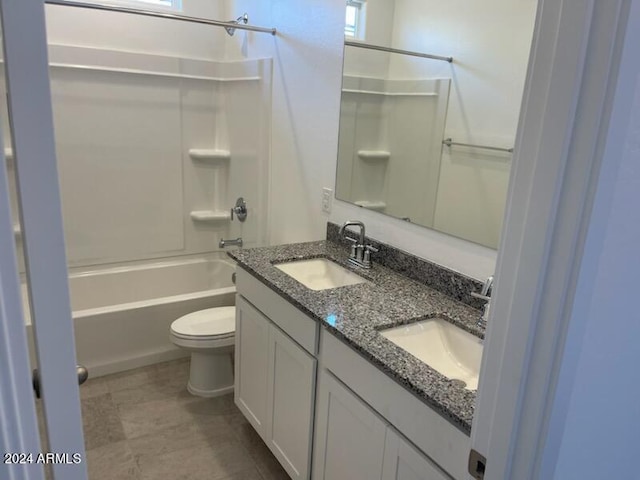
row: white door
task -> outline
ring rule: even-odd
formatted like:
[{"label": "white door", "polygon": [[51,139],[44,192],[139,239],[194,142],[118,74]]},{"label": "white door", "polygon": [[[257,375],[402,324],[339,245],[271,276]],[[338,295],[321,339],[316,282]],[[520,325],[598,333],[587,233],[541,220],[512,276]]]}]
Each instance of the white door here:
[{"label": "white door", "polygon": [[274,325],[270,325],[268,389],[268,408],[266,442],[292,479],[309,479],[311,460],[312,430],[314,407],[316,360]]},{"label": "white door", "polygon": [[28,359],[28,351],[20,298],[12,219],[10,214],[6,171],[0,167],[0,327],[2,331],[0,347],[0,384],[2,399],[0,406],[0,432],[2,436],[2,452],[21,454],[26,465],[0,463],[0,477],[11,479],[43,479],[42,462],[47,462],[55,480],[83,480],[87,478],[77,377],[73,327],[71,315],[51,108],[44,10],[43,1],[0,0],[7,97],[11,130],[11,146],[16,175],[26,273],[40,382],[46,431],[47,451],[57,455],[53,457],[38,457],[41,449],[38,438]]},{"label": "white door", "polygon": [[268,363],[269,335],[269,320],[244,299],[241,295],[236,295],[235,366],[234,395],[235,403],[262,438],[266,437]]},{"label": "white door", "polygon": [[383,468],[383,480],[451,480],[451,477],[445,474],[432,462],[390,427],[387,428]]},{"label": "white door", "polygon": [[319,375],[316,415],[313,468],[313,480],[320,480],[381,480],[382,470],[385,443],[386,423],[364,403],[327,371],[323,369]]}]

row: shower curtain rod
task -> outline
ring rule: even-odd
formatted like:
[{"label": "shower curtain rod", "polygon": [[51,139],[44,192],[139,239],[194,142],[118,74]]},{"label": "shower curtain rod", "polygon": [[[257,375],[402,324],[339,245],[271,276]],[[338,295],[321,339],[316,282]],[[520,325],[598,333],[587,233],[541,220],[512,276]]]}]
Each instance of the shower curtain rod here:
[{"label": "shower curtain rod", "polygon": [[67,6],[98,10],[132,14],[136,15],[176,20],[207,25],[224,27],[231,36],[234,29],[265,33],[269,33],[276,36],[277,30],[274,28],[269,28],[247,25],[238,22],[245,19],[241,16],[238,20],[232,21],[220,21],[174,14],[134,8],[110,6],[106,5],[63,0],[45,0],[46,4],[62,6]]},{"label": "shower curtain rod", "polygon": [[453,63],[453,57],[449,56],[443,56],[424,53],[400,49],[354,41],[346,40],[345,45],[359,48],[375,50],[384,52],[393,53],[424,58],[445,61],[449,63]]}]

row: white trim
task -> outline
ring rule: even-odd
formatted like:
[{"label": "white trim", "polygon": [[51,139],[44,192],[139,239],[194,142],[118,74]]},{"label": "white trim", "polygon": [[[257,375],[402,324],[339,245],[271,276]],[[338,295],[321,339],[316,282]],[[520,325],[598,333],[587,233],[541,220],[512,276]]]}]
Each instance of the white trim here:
[{"label": "white trim", "polygon": [[497,280],[491,312],[472,432],[472,447],[487,457],[486,479],[532,479],[549,417],[547,406],[549,391],[554,388],[568,320],[567,309],[571,307],[593,194],[593,182],[597,175],[602,149],[601,138],[607,127],[611,92],[619,65],[619,38],[624,29],[626,0],[604,2],[572,0],[540,0],[531,59],[512,170],[507,213],[497,265]]},{"label": "white trim", "polygon": [[[0,454],[11,452],[36,454],[41,451],[32,386],[30,381],[31,375],[26,331],[23,319],[22,302],[19,283],[17,262],[15,254],[13,229],[9,198],[8,184],[5,168],[0,168]],[[0,478],[11,480],[44,480],[43,466],[35,464],[11,467],[0,458]],[[0,158],[4,151],[0,146]],[[4,137],[0,134],[0,143]]]},{"label": "white trim", "polygon": [[[572,437],[564,430],[567,424],[570,431],[569,408],[575,408],[575,385],[585,354],[588,350],[588,323],[594,319],[594,303],[600,304],[602,284],[607,284],[618,293],[606,307],[618,309],[612,316],[625,319],[630,326],[638,321],[632,312],[627,318],[619,313],[634,300],[630,300],[637,270],[632,273],[633,277],[629,280],[630,274],[639,257],[634,245],[626,239],[628,246],[624,252],[617,250],[619,261],[630,266],[627,271],[617,272],[615,276],[603,270],[603,257],[612,238],[620,238],[620,231],[613,233],[610,222],[615,213],[615,199],[619,193],[622,164],[632,158],[638,159],[638,153],[633,154],[633,143],[638,141],[637,131],[630,129],[630,122],[637,104],[633,102],[640,76],[640,65],[636,49],[640,42],[640,0],[624,3],[620,17],[627,24],[626,29],[620,28],[619,41],[625,44],[612,55],[622,55],[614,60],[620,64],[616,82],[611,82],[607,106],[611,108],[608,123],[601,133],[602,158],[599,175],[593,175],[591,189],[594,197],[589,219],[577,281],[567,330],[564,334],[561,364],[554,378],[555,384],[549,395],[547,405],[548,426],[545,432],[546,436],[539,446],[540,450],[536,464],[538,478],[562,478],[562,472],[555,471],[559,456],[567,467],[566,436]],[[603,455],[597,462],[610,472],[609,478],[634,478],[636,466],[634,458],[620,452],[619,444],[625,440],[608,432],[602,432],[602,439],[581,439],[590,447],[581,450],[585,457],[595,458],[594,455]],[[630,427],[636,428],[634,415],[635,399],[631,396],[625,405],[616,405],[618,411]],[[602,359],[604,364],[611,358],[619,359],[629,354],[628,347],[617,344],[618,352],[611,351],[611,343],[605,346],[598,342],[605,354]],[[604,443],[612,445],[626,461],[611,457],[596,447]],[[577,475],[585,479],[584,472],[594,472],[587,463],[576,467]],[[608,391],[595,389],[593,398],[601,399]],[[592,412],[614,424],[607,412]],[[635,454],[635,444],[629,444],[626,451]],[[621,335],[634,337],[627,327]],[[616,372],[612,370],[609,378],[617,380]],[[599,430],[595,426],[591,432]]]},{"label": "white trim", "polygon": [[409,96],[432,97],[437,97],[439,93],[429,93],[407,92],[383,92],[368,90],[346,89],[342,89],[342,93],[352,93],[365,94],[387,96]]},{"label": "white trim", "polygon": [[172,347],[167,347],[153,352],[145,353],[144,355],[127,358],[109,363],[100,364],[91,368],[91,378],[96,378],[137,368],[148,366],[183,358],[187,358],[191,355],[189,351]]},{"label": "white trim", "polygon": [[[48,66],[44,3],[39,1],[0,0],[4,38],[8,100],[12,126],[12,142],[14,153],[27,277],[30,293],[31,309],[49,447],[51,452],[84,455],[84,447],[75,354],[74,335],[70,308],[67,270],[53,132],[53,121]],[[52,464],[51,469],[56,480],[87,480],[86,462],[78,464]]]},{"label": "white trim", "polygon": [[179,74],[164,72],[151,71],[138,69],[116,68],[101,67],[88,65],[51,63],[49,66],[52,68],[80,70],[89,71],[138,75],[155,76],[167,78],[171,78],[197,80],[220,82],[258,81],[262,79],[256,76],[248,77],[233,77],[229,78],[202,76],[198,75]]}]

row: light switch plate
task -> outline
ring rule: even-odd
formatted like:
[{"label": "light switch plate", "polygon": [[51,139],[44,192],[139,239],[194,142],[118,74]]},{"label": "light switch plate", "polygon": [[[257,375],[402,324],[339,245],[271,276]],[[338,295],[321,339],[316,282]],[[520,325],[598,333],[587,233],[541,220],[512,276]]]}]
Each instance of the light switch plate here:
[{"label": "light switch plate", "polygon": [[322,195],[322,211],[326,213],[331,213],[333,193],[333,190],[329,188],[323,188]]}]

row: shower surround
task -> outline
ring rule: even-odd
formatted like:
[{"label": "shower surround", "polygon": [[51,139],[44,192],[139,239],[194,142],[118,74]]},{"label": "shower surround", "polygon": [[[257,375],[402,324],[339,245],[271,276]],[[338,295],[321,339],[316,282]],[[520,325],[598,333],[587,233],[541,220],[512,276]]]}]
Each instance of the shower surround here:
[{"label": "shower surround", "polygon": [[[266,244],[269,181],[272,61],[267,59],[226,62],[64,45],[50,45],[49,52],[56,144],[78,361],[88,366],[94,376],[170,359],[183,354],[168,341],[168,325],[177,317],[198,309],[233,304],[232,265],[219,257],[219,239],[242,237],[247,247]],[[11,151],[10,138],[5,138],[19,258],[22,263],[22,244],[15,190],[15,161]],[[245,222],[232,221],[228,213],[238,197],[245,197],[249,214]],[[204,211],[217,213],[204,221],[191,214]],[[30,326],[27,307],[25,323]]]}]

